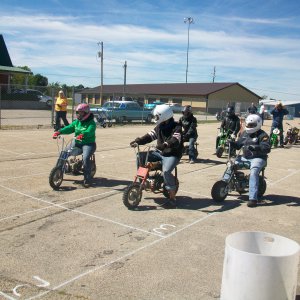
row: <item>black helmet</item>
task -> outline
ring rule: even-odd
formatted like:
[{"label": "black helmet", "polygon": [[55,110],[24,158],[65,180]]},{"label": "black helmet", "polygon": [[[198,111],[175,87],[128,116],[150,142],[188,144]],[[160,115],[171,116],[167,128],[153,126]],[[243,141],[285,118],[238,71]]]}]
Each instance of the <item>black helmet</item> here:
[{"label": "black helmet", "polygon": [[234,107],[232,106],[228,106],[226,112],[227,116],[229,117],[234,115],[235,113]]},{"label": "black helmet", "polygon": [[187,105],[183,107],[182,112],[183,115],[188,116],[192,113],[192,109],[191,105]]}]

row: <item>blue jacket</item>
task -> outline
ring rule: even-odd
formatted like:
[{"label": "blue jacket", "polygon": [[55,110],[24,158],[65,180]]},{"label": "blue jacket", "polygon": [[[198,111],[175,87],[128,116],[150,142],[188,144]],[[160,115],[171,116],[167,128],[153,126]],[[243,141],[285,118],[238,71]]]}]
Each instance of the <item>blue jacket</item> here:
[{"label": "blue jacket", "polygon": [[273,127],[282,127],[283,119],[284,115],[285,115],[289,114],[288,110],[284,108],[280,109],[275,108],[270,112],[273,116],[272,128]]}]

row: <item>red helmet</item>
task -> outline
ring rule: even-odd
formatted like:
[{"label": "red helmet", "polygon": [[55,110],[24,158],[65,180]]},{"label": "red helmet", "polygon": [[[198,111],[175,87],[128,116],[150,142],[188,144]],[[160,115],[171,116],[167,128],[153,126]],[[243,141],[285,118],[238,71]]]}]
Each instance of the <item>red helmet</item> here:
[{"label": "red helmet", "polygon": [[86,103],[82,103],[78,105],[76,109],[76,113],[78,120],[83,121],[87,119],[90,115],[91,114],[90,112],[90,108],[88,104]]}]

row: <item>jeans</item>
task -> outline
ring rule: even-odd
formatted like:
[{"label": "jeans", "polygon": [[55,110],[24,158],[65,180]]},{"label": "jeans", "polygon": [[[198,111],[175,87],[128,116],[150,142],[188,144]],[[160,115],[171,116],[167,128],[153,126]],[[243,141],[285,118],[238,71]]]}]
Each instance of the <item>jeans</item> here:
[{"label": "jeans", "polygon": [[90,158],[95,151],[96,149],[96,143],[87,144],[81,145],[77,144],[76,145],[74,140],[71,145],[70,144],[69,149],[73,147],[73,148],[70,155],[73,156],[79,155],[82,154],[83,158],[83,166],[84,180],[89,181],[91,180],[91,162]]},{"label": "jeans", "polygon": [[[172,190],[172,191],[176,190],[176,184],[175,177],[172,173],[172,172],[180,161],[180,159],[174,156],[164,156],[160,153],[156,151],[152,151],[151,153],[150,151],[148,158],[148,162],[152,162],[161,161],[162,163],[162,173],[164,180],[165,186],[168,191]],[[146,157],[147,153],[143,151],[140,155],[141,160],[141,164],[144,164],[145,162]]]},{"label": "jeans", "polygon": [[264,113],[261,113],[260,115],[262,122],[262,126],[264,123]]},{"label": "jeans", "polygon": [[266,166],[267,162],[267,161],[261,158],[257,158],[247,159],[241,156],[238,156],[236,160],[236,165],[240,162],[250,162],[250,169],[249,188],[249,200],[258,200],[258,195],[257,197],[259,185],[259,174],[262,169]]},{"label": "jeans", "polygon": [[61,127],[60,120],[62,119],[64,123],[65,126],[69,125],[69,123],[66,117],[67,113],[66,111],[56,111],[55,122],[55,130],[58,131]]},{"label": "jeans", "polygon": [[189,140],[189,158],[190,160],[194,160],[196,159],[195,150],[195,143],[197,139],[198,138],[190,137]]}]

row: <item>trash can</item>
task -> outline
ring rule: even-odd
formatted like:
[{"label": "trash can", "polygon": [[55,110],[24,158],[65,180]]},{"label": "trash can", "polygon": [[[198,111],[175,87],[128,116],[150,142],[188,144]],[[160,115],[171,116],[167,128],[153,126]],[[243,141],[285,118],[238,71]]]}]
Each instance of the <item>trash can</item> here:
[{"label": "trash can", "polygon": [[226,237],[225,257],[224,258],[221,293],[221,300],[295,300],[296,294],[298,268],[300,247],[298,243],[285,237],[265,232],[236,232]]}]

